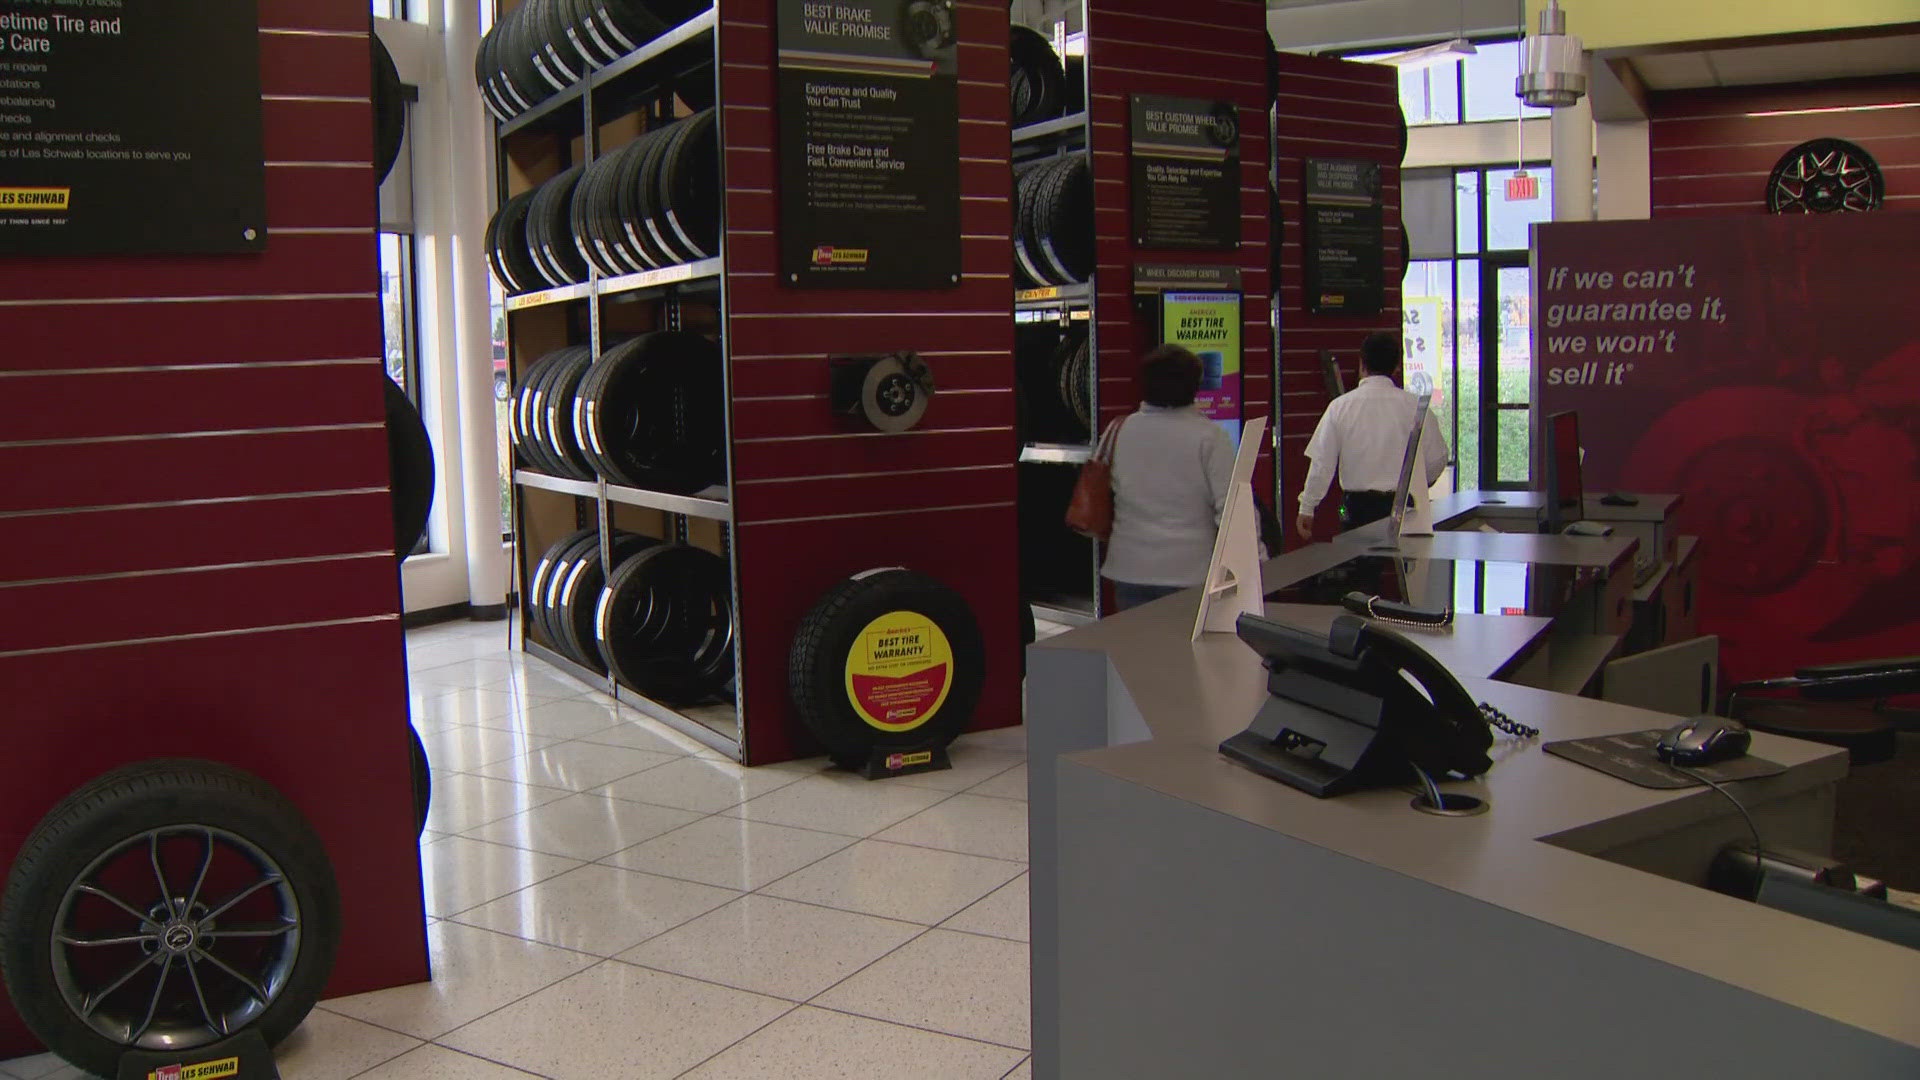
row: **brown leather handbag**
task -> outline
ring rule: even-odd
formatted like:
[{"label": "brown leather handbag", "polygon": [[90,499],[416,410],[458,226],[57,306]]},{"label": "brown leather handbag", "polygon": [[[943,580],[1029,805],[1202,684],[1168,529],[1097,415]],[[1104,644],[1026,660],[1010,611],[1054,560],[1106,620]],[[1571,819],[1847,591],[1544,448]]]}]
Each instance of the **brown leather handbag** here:
[{"label": "brown leather handbag", "polygon": [[1110,538],[1114,515],[1111,465],[1117,438],[1126,418],[1122,416],[1111,425],[1096,445],[1093,456],[1081,467],[1065,517],[1068,527],[1085,536],[1103,542]]}]

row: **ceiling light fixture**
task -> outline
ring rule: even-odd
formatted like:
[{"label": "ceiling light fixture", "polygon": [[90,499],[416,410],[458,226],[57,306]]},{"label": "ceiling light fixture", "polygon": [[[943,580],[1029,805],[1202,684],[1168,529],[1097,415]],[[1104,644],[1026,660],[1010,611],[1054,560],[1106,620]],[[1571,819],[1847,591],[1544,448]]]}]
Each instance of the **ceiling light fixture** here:
[{"label": "ceiling light fixture", "polygon": [[1525,39],[1523,69],[1516,81],[1516,95],[1531,107],[1556,108],[1574,105],[1586,94],[1587,86],[1582,43],[1578,37],[1566,33],[1565,15],[1555,0],[1547,0],[1547,5],[1540,11],[1538,32]]}]

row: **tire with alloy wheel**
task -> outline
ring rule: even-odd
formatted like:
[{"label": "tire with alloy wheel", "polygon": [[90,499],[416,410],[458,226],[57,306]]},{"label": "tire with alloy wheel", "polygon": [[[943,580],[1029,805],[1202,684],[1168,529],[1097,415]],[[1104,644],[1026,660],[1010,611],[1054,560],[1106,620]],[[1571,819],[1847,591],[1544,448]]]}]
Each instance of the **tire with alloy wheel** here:
[{"label": "tire with alloy wheel", "polygon": [[0,900],[0,969],[12,1001],[29,1028],[55,1053],[85,1070],[111,1077],[126,1050],[186,1051],[252,1028],[274,1046],[307,1016],[330,974],[339,936],[338,889],[323,846],[298,809],[260,778],[230,767],[199,760],[156,760],[123,767],[82,786],[51,810],[21,847]]},{"label": "tire with alloy wheel", "polygon": [[804,619],[789,654],[789,691],[797,713],[818,742],[842,765],[857,765],[876,752],[944,746],[965,731],[978,703],[985,677],[985,647],[975,616],[963,598],[936,579],[905,568],[881,568],[855,575],[831,589]]}]

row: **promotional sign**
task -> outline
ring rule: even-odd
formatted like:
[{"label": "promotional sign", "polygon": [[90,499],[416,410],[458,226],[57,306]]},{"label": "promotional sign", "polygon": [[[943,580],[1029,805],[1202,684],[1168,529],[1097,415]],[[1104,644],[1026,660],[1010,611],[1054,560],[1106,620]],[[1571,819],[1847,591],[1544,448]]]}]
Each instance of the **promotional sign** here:
[{"label": "promotional sign", "polygon": [[805,287],[912,289],[956,286],[960,280],[959,122],[953,0],[778,0],[778,42],[782,278],[790,285]]},{"label": "promotional sign", "polygon": [[1429,400],[1436,409],[1442,406],[1442,374],[1440,364],[1442,349],[1441,302],[1436,298],[1403,298],[1403,385],[1410,393]]},{"label": "promotional sign", "polygon": [[1217,249],[1238,247],[1240,236],[1240,132],[1236,105],[1226,101],[1137,94],[1132,96],[1131,149],[1131,193],[1134,239],[1136,246],[1169,249]]},{"label": "promotional sign", "polygon": [[895,611],[874,620],[863,629],[846,662],[846,692],[857,714],[871,727],[892,733],[914,730],[931,720],[945,702],[952,687],[953,651],[947,636],[928,616],[912,611]]},{"label": "promotional sign", "polygon": [[1304,163],[1305,276],[1310,310],[1317,314],[1371,315],[1380,312],[1384,296],[1384,250],[1379,165],[1371,161],[1344,159],[1307,159]]},{"label": "promotional sign", "polygon": [[256,0],[99,0],[83,5],[45,0],[0,0],[0,256],[258,252],[267,242]]},{"label": "promotional sign", "polygon": [[1236,266],[1179,264],[1175,265],[1136,263],[1133,269],[1134,293],[1149,294],[1168,291],[1213,291],[1239,293],[1242,286],[1242,270]]},{"label": "promotional sign", "polygon": [[1195,354],[1202,363],[1202,382],[1195,402],[1203,414],[1220,423],[1237,442],[1241,427],[1242,407],[1241,296],[1236,293],[1167,293],[1162,296],[1162,342],[1182,346]]},{"label": "promotional sign", "polygon": [[1700,632],[1721,635],[1723,682],[1785,674],[1801,666],[1912,654],[1920,637],[1920,357],[1920,332],[1909,313],[1920,310],[1920,280],[1912,272],[1913,251],[1920,250],[1920,214],[1882,212],[1866,214],[1736,216],[1539,225],[1535,233],[1534,399],[1540,418],[1568,409],[1578,412],[1585,491],[1678,494],[1680,533],[1699,536],[1697,606]]}]

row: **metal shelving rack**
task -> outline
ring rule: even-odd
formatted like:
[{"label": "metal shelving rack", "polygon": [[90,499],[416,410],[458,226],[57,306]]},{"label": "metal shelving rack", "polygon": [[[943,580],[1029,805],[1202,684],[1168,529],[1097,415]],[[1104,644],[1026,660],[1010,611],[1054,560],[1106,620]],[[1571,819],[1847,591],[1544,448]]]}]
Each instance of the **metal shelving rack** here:
[{"label": "metal shelving rack", "polygon": [[[733,591],[735,667],[741,670],[737,567],[732,540],[733,511],[729,496],[733,469],[731,431],[726,433],[728,484],[688,496],[621,486],[602,478],[592,481],[556,477],[516,465],[513,474],[514,569],[520,616],[515,639],[522,649],[587,684],[601,686],[613,698],[738,760],[743,757],[744,724],[738,677],[731,704],[674,709],[644,697],[609,674],[597,673],[527,635],[528,565],[542,553],[528,545],[526,492],[541,491],[572,498],[577,528],[595,527],[603,538],[611,533],[613,507],[628,506],[661,511],[672,526],[665,540],[688,541],[690,519],[719,523],[721,553],[728,559]],[[509,195],[511,149],[518,140],[554,139],[561,168],[571,163],[577,139],[579,160],[590,161],[602,155],[605,126],[637,114],[663,120],[651,108],[668,94],[667,80],[703,55],[712,63],[716,108],[719,99],[718,10],[711,7],[618,60],[599,69],[513,120],[495,123],[497,195],[502,204]],[[603,302],[659,302],[659,329],[682,328],[684,299],[709,293],[720,325],[725,325],[725,229],[723,220],[719,254],[713,258],[616,277],[602,277],[591,267],[589,281],[505,298],[509,360],[516,386],[521,360],[514,345],[516,316],[584,302],[587,306],[586,340],[596,356],[603,352]],[[613,569],[605,543],[601,545],[602,568],[610,578]],[[723,372],[730,369],[721,339]],[[730,373],[722,391],[731,397]],[[724,113],[716,116],[724,131]]]},{"label": "metal shelving rack", "polygon": [[[1013,301],[1015,324],[1052,321],[1066,325],[1084,322],[1089,341],[1088,402],[1093,422],[1089,440],[1097,441],[1099,428],[1099,375],[1096,309],[1097,299],[1097,276],[1084,283],[1014,291]],[[1049,120],[1014,128],[1011,135],[1013,161],[1017,163],[1079,150],[1091,151],[1092,132],[1089,110],[1083,109]],[[1061,606],[1061,597],[1025,597],[1039,618],[1070,625],[1086,624],[1101,615],[1101,591],[1099,582],[1100,548],[1095,543],[1088,571],[1089,596],[1085,608]],[[1053,467],[1078,466],[1091,458],[1093,445],[1023,441],[1017,459],[1020,464]],[[1081,65],[1081,102],[1091,102],[1087,66]],[[1088,21],[1084,0],[1077,7],[1078,27],[1083,36]]]}]

